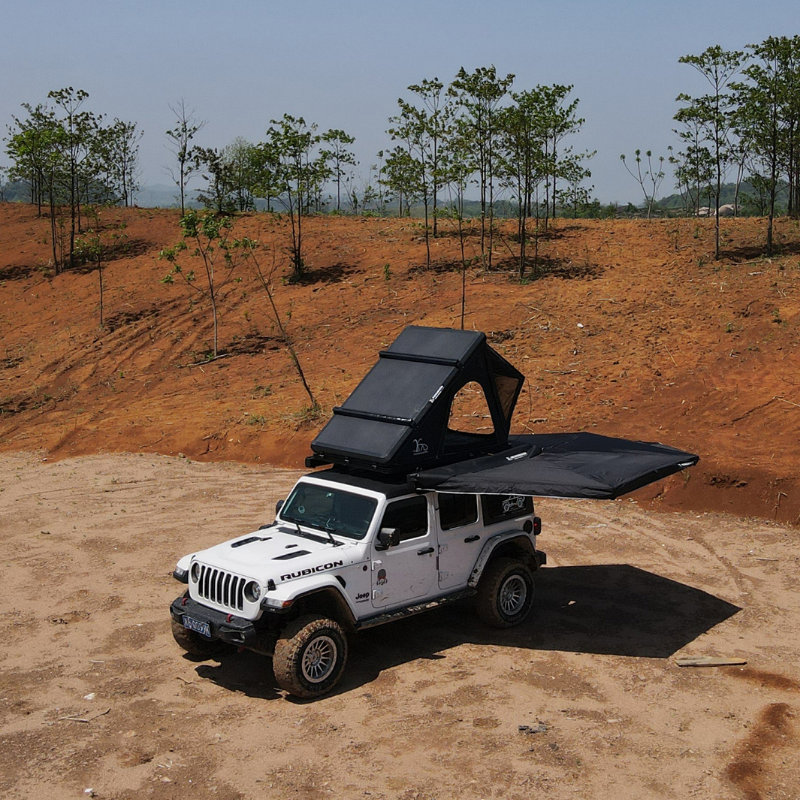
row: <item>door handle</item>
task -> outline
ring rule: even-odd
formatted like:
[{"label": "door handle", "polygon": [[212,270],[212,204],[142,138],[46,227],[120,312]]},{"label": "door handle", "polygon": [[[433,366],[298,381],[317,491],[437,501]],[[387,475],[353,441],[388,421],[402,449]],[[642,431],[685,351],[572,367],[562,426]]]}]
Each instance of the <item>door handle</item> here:
[{"label": "door handle", "polygon": [[434,547],[431,547],[417,551],[418,555],[420,555],[420,556],[434,553],[435,551]]},{"label": "door handle", "polygon": [[464,540],[465,543],[469,543],[480,540],[480,535],[474,535],[472,536],[466,537]]}]

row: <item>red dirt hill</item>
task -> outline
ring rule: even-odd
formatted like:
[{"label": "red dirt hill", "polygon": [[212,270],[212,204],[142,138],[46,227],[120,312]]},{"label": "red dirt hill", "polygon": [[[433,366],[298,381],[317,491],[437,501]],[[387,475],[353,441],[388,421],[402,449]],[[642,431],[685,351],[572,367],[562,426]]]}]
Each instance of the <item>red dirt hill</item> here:
[{"label": "red dirt hill", "polygon": [[[449,233],[431,243],[433,266],[426,269],[421,226],[412,220],[318,217],[305,221],[308,277],[296,285],[277,279],[274,293],[322,412],[316,419],[270,316],[266,294],[245,266],[220,306],[220,346],[226,357],[206,363],[212,333],[208,303],[185,285],[160,283],[170,267],[158,254],[180,238],[176,211],[117,209],[102,212],[109,239],[114,225],[124,221],[126,237],[105,270],[105,328],[99,329],[98,275],[86,266],[48,277],[48,223],[28,207],[2,203],[0,213],[0,451],[44,449],[51,458],[101,451],[150,451],[196,458],[300,466],[315,432],[405,325],[460,326],[459,240]],[[800,523],[800,354],[800,270],[798,225],[784,220],[777,228],[783,256],[761,258],[762,220],[723,220],[723,260],[712,261],[713,220],[558,221],[540,245],[549,270],[544,277],[520,283],[514,273],[513,243],[503,239],[494,256],[502,268],[488,272],[474,265],[467,272],[466,327],[486,331],[495,347],[526,374],[527,382],[514,417],[515,431],[558,431],[581,429],[667,443],[702,455],[699,467],[638,493],[664,507],[724,510]],[[236,220],[236,231],[269,244],[282,270],[286,264],[287,219],[255,214]],[[466,255],[474,259],[479,243],[473,231]]]}]

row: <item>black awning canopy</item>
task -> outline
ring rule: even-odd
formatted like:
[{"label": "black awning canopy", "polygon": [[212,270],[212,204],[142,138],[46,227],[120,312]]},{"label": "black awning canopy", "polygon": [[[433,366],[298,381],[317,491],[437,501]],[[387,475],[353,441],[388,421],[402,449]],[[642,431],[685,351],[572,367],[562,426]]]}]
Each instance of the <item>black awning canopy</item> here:
[{"label": "black awning canopy", "polygon": [[660,444],[634,441],[581,432],[577,433],[512,436],[509,441],[509,450],[503,453],[422,471],[412,476],[417,489],[432,489],[448,493],[516,494],[549,497],[599,499],[612,499],[698,463],[698,456]]}]

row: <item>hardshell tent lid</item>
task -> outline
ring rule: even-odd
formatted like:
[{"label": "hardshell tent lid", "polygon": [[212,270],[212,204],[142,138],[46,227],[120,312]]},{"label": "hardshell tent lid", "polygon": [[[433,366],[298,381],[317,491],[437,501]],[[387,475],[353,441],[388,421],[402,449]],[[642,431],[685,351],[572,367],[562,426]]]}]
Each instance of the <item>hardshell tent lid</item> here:
[{"label": "hardshell tent lid", "polygon": [[626,440],[582,432],[561,434],[522,435],[510,437],[508,452],[422,471],[411,477],[418,489],[434,489],[441,492],[456,493],[513,494],[570,498],[612,499],[696,464],[699,457],[661,444]]},{"label": "hardshell tent lid", "polygon": [[[342,405],[335,408],[331,419],[310,445],[315,455],[308,462],[310,466],[333,464],[388,473],[417,471],[422,468],[463,460],[507,449],[512,414],[525,377],[487,344],[485,333],[471,331],[410,326],[403,330]],[[489,433],[468,433],[449,429],[451,405],[456,394],[470,382],[478,385],[485,399],[491,422]]]}]

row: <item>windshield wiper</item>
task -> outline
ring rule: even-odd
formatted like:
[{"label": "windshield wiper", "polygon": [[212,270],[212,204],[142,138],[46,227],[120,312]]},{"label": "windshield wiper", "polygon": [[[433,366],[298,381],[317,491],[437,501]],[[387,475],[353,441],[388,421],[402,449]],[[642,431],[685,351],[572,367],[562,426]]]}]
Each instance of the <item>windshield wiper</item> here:
[{"label": "windshield wiper", "polygon": [[[345,542],[338,541],[332,536],[332,532],[336,531],[336,528],[326,524],[322,527],[306,522],[304,523],[315,529],[325,533],[328,537],[327,541],[334,546],[342,546]],[[310,532],[305,532],[301,529],[300,524],[298,519],[283,515],[283,520],[289,523],[293,523],[295,527],[298,536],[316,541],[321,539]]]},{"label": "windshield wiper", "polygon": [[283,520],[289,523],[293,523],[295,526],[297,535],[303,538],[315,538],[310,534],[304,533],[301,528],[299,522],[296,518],[289,517],[287,516],[283,516]]},{"label": "windshield wiper", "polygon": [[326,522],[324,529],[328,536],[330,543],[334,546],[343,546],[344,542],[339,541],[333,538],[332,533],[338,529],[334,526],[329,526]]}]

